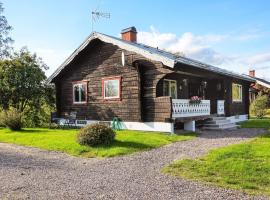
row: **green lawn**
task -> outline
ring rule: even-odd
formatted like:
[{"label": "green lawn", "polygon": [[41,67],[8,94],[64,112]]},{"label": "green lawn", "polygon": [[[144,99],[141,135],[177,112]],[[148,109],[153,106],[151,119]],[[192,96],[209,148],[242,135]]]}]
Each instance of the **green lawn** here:
[{"label": "green lawn", "polygon": [[241,122],[241,127],[244,128],[270,128],[270,119],[251,119],[247,121],[246,121],[242,123]]},{"label": "green lawn", "polygon": [[[252,194],[265,194],[270,195],[270,129],[269,132],[262,136],[256,138],[250,141],[239,144],[229,146],[210,151],[207,155],[195,160],[187,159],[177,161],[163,169],[163,172],[176,176],[208,183],[228,188],[244,190],[245,191]],[[270,128],[270,119],[266,120],[251,120],[241,125],[244,127],[257,127]]]},{"label": "green lawn", "polygon": [[111,157],[115,156],[128,154],[133,153],[139,151],[147,150],[165,145],[173,142],[191,139],[196,135],[193,133],[187,133],[184,135],[170,135],[163,133],[150,132],[134,131],[117,131],[116,138],[115,142],[109,146],[105,146],[91,147],[79,145],[76,141],[76,135],[79,130],[44,129],[38,128],[32,129],[28,128],[21,131],[17,131],[15,132],[8,129],[0,128],[0,142],[12,143],[14,144],[27,146],[36,147],[43,149],[64,152],[68,154],[76,156],[91,157]]}]

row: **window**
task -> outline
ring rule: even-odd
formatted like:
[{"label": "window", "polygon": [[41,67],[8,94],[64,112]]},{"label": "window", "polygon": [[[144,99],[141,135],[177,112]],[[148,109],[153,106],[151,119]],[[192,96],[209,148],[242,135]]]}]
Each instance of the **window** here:
[{"label": "window", "polygon": [[73,103],[78,103],[76,104],[82,103],[86,103],[87,99],[87,82],[77,82],[73,84]]},{"label": "window", "polygon": [[232,86],[232,98],[233,102],[242,102],[242,85],[233,83]]},{"label": "window", "polygon": [[172,99],[177,99],[177,81],[173,80],[164,79],[163,84],[163,95],[166,96],[171,96]]},{"label": "window", "polygon": [[106,99],[120,99],[121,97],[121,77],[112,77],[110,78],[103,78],[102,81],[102,86],[103,98]]}]

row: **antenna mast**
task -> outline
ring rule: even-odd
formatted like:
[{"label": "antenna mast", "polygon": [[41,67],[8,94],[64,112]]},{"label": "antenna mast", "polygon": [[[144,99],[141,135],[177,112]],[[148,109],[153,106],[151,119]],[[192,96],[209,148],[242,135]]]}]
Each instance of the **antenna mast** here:
[{"label": "antenna mast", "polygon": [[100,12],[96,10],[91,12],[92,26],[92,33],[94,30],[94,22],[98,21],[100,18],[108,18],[106,19],[110,18],[110,13]]}]

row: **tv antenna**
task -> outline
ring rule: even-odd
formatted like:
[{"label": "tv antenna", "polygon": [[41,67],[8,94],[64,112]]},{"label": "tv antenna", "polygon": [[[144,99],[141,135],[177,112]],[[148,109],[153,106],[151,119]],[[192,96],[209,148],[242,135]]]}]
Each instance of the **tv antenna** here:
[{"label": "tv antenna", "polygon": [[91,12],[92,26],[92,33],[94,30],[94,22],[96,22],[101,18],[108,18],[106,19],[110,18],[110,13],[100,12],[96,10]]}]

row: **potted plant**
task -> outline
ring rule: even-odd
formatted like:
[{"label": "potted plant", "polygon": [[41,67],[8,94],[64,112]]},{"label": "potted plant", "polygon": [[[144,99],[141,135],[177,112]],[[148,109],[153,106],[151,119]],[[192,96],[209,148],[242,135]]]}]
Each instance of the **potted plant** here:
[{"label": "potted plant", "polygon": [[200,104],[201,102],[201,98],[198,96],[192,96],[189,101],[190,104]]}]

